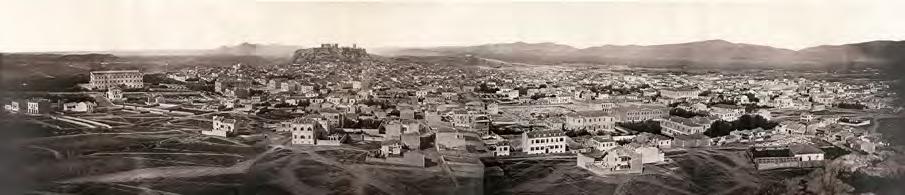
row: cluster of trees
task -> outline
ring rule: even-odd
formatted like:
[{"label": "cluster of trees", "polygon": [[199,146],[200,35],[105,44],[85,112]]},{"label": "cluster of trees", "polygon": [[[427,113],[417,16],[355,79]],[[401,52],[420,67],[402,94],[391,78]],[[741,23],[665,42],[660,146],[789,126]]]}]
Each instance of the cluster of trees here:
[{"label": "cluster of trees", "polygon": [[623,95],[627,94],[636,93],[634,92],[640,93],[642,89],[649,88],[651,86],[647,84],[643,84],[643,85],[624,88],[620,87],[615,87],[611,85],[604,86],[591,88],[591,91],[597,93],[602,93],[604,92],[619,95]]},{"label": "cluster of trees", "polygon": [[343,117],[343,122],[342,124],[343,128],[352,128],[356,129],[360,128],[367,129],[376,129],[380,126],[381,122],[380,120],[362,119],[351,119]]},{"label": "cluster of trees", "polygon": [[864,109],[868,107],[864,105],[859,103],[839,103],[834,106],[836,107],[846,109]]},{"label": "cluster of trees", "polygon": [[684,102],[684,101],[682,102],[677,102],[671,103],[666,106],[673,108],[674,108],[681,104],[686,103],[688,102]]},{"label": "cluster of trees", "polygon": [[376,101],[369,99],[361,101],[360,102],[360,103],[368,106],[373,106],[377,105],[378,106],[382,109],[385,109],[395,107],[395,106],[390,104],[387,102],[380,101]]},{"label": "cluster of trees", "polygon": [[538,100],[538,99],[546,97],[546,95],[541,93],[536,93],[538,94],[533,94],[530,98],[533,100]]},{"label": "cluster of trees", "polygon": [[743,95],[747,96],[749,102],[758,102],[760,101],[759,98],[757,98],[754,94],[750,93],[747,93]]},{"label": "cluster of trees", "polygon": [[[546,127],[540,126],[530,126],[510,125],[490,125],[489,128],[490,131],[498,135],[519,135],[526,131],[530,131],[538,129],[543,129]],[[567,136],[569,132],[570,131],[567,131]]]},{"label": "cluster of trees", "polygon": [[500,90],[498,89],[500,88],[492,88],[486,85],[486,83],[481,83],[475,90],[475,92],[482,93],[495,93]]},{"label": "cluster of trees", "polygon": [[778,123],[769,121],[761,116],[757,115],[742,115],[740,118],[734,121],[726,121],[720,120],[716,121],[711,124],[710,128],[705,131],[704,134],[710,137],[716,137],[728,135],[733,131],[740,130],[745,130],[758,128],[767,129],[771,129],[778,125]]},{"label": "cluster of trees", "polygon": [[493,133],[499,135],[513,135],[520,134],[523,132],[522,131],[511,128],[505,127],[501,127],[494,125],[490,125],[489,130]]},{"label": "cluster of trees", "polygon": [[565,134],[570,137],[577,137],[593,135],[591,133],[585,130],[575,130],[573,131],[566,131],[566,133]]},{"label": "cluster of trees", "polygon": [[745,107],[745,112],[752,113],[758,110],[758,109],[767,108],[772,108],[774,107],[766,106],[762,106],[755,104],[746,104],[742,105]]},{"label": "cluster of trees", "polygon": [[680,108],[674,108],[669,111],[669,115],[673,116],[677,116],[685,118],[690,118],[698,116],[708,116],[706,113],[702,113],[690,111]]},{"label": "cluster of trees", "polygon": [[644,132],[656,134],[662,134],[662,129],[659,123],[659,122],[651,120],[645,120],[647,121],[633,122],[620,122],[616,123],[616,125],[624,128],[640,132]]}]

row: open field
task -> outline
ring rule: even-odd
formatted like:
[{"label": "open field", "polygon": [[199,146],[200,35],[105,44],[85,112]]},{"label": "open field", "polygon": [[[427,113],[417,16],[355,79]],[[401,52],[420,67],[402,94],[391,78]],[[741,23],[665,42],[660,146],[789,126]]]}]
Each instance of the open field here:
[{"label": "open field", "polygon": [[811,170],[789,170],[757,171],[742,151],[707,149],[671,153],[667,156],[673,159],[674,163],[645,165],[643,173],[635,175],[620,175],[598,176],[576,166],[575,159],[546,159],[538,158],[506,160],[485,160],[486,167],[484,184],[486,194],[728,194],[759,194],[767,192],[781,192],[785,190],[785,181],[790,181],[808,174]]}]

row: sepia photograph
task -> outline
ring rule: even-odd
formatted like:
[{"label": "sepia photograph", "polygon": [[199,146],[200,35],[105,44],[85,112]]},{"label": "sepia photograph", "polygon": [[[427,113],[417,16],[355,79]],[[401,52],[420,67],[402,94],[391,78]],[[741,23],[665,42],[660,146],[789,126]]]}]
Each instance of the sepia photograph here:
[{"label": "sepia photograph", "polygon": [[905,1],[889,0],[240,0],[2,0],[0,8],[0,195],[567,195],[905,195]]}]

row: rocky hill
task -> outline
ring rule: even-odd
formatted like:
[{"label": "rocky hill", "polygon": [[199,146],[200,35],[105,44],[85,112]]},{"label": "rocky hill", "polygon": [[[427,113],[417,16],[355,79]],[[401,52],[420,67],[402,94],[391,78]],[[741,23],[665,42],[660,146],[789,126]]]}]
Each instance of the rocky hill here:
[{"label": "rocky hill", "polygon": [[296,50],[291,58],[290,63],[295,64],[313,64],[334,62],[355,63],[371,58],[370,57],[365,49],[354,46],[350,47],[341,47],[337,44],[322,44],[320,47]]}]

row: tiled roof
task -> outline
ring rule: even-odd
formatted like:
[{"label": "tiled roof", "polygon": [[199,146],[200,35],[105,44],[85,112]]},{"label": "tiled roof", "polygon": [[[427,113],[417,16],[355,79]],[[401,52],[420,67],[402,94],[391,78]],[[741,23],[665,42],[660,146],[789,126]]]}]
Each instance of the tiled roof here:
[{"label": "tiled roof", "polygon": [[548,137],[552,137],[565,136],[565,132],[558,130],[541,130],[537,131],[534,131],[526,132],[526,134],[529,138]]}]

